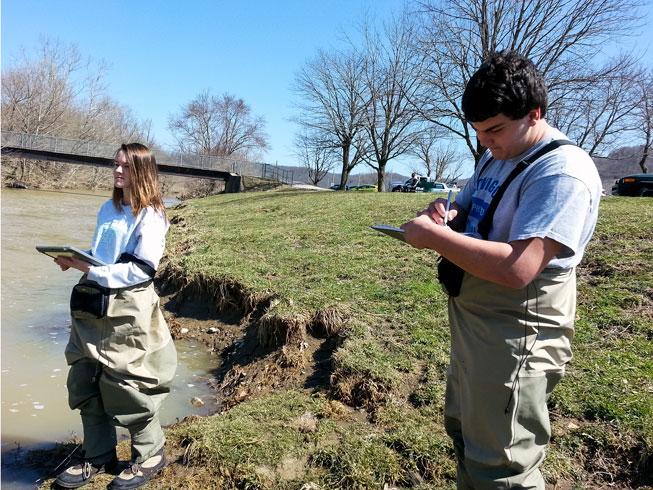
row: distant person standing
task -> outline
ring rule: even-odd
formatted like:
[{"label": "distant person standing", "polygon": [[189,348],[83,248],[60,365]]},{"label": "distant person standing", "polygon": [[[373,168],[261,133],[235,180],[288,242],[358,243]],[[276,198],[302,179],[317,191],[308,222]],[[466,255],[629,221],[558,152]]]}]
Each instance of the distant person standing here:
[{"label": "distant person standing", "polygon": [[576,268],[596,225],[601,189],[599,175],[591,158],[545,121],[547,98],[544,80],[530,60],[512,51],[492,54],[469,80],[462,98],[462,108],[480,143],[487,148],[465,188],[459,193],[447,217],[452,227],[444,226],[445,200],[437,199],[416,218],[404,224],[406,242],[417,248],[431,248],[459,268],[457,273],[450,268],[444,278],[450,293],[448,308],[451,332],[451,353],[445,400],[445,428],[453,441],[457,461],[458,489],[546,488],[539,468],[551,435],[546,401],[570,361],[576,302]]},{"label": "distant person standing", "polygon": [[152,281],[163,254],[168,224],[159,187],[155,158],[146,146],[136,143],[122,145],[116,153],[113,174],[114,184],[113,197],[100,208],[90,254],[109,265],[96,267],[75,258],[57,257],[56,262],[63,270],[74,268],[84,273],[71,298],[72,330],[65,353],[70,369],[67,382],[70,408],[80,410],[84,432],[83,444],[84,460],[57,475],[56,484],[65,488],[75,488],[88,484],[96,474],[117,468],[115,425],[127,428],[131,434],[132,457],[129,467],[116,476],[108,488],[115,489],[133,489],[143,485],[165,466],[164,435],[159,420],[159,410],[170,389],[177,365],[176,350],[160,308]]}]

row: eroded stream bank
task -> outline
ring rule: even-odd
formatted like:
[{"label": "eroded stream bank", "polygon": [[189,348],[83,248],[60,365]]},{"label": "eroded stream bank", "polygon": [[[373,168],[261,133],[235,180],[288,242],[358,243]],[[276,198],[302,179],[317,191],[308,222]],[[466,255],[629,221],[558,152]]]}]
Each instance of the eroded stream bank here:
[{"label": "eroded stream bank", "polygon": [[293,388],[326,390],[330,386],[333,369],[332,355],[342,338],[338,335],[349,318],[338,316],[329,320],[321,316],[310,319],[269,317],[269,309],[276,297],[247,292],[240,285],[229,280],[200,277],[187,277],[168,261],[163,261],[157,282],[174,339],[203,343],[219,360],[220,366],[215,370],[212,384],[221,403],[221,409],[225,410],[248,398],[281,389]]}]

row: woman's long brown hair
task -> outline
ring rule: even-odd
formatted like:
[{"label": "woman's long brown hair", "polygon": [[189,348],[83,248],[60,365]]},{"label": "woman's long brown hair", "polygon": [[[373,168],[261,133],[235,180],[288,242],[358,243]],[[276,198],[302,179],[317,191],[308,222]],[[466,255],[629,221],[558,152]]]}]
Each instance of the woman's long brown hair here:
[{"label": "woman's long brown hair", "polygon": [[[154,156],[148,147],[139,143],[130,143],[121,145],[116,154],[123,152],[129,167],[130,177],[130,198],[132,210],[135,217],[143,209],[149,206],[160,212],[165,216],[165,211],[158,178],[158,171],[156,161]],[[120,210],[123,197],[123,190],[114,186],[112,198],[115,208]]]}]

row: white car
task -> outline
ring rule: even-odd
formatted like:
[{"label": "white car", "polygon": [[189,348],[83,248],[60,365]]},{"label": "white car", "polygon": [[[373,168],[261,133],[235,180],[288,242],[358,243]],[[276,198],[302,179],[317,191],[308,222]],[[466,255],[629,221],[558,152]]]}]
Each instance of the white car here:
[{"label": "white car", "polygon": [[450,186],[446,183],[442,182],[430,182],[424,185],[424,189],[426,192],[441,193],[446,193],[450,191],[458,193],[459,189],[456,185]]}]

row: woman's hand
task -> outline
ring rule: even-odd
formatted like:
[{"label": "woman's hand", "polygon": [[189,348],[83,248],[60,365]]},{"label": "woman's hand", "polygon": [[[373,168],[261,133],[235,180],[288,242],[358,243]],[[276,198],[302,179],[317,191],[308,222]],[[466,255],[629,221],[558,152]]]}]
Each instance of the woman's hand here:
[{"label": "woman's hand", "polygon": [[90,269],[90,264],[86,262],[73,257],[59,256],[53,260],[60,266],[62,271],[67,271],[70,267],[76,269],[84,273],[88,273]]},{"label": "woman's hand", "polygon": [[64,271],[68,270],[71,266],[69,262],[69,258],[67,257],[62,256],[58,256],[54,258],[54,262],[59,266],[62,271]]}]

